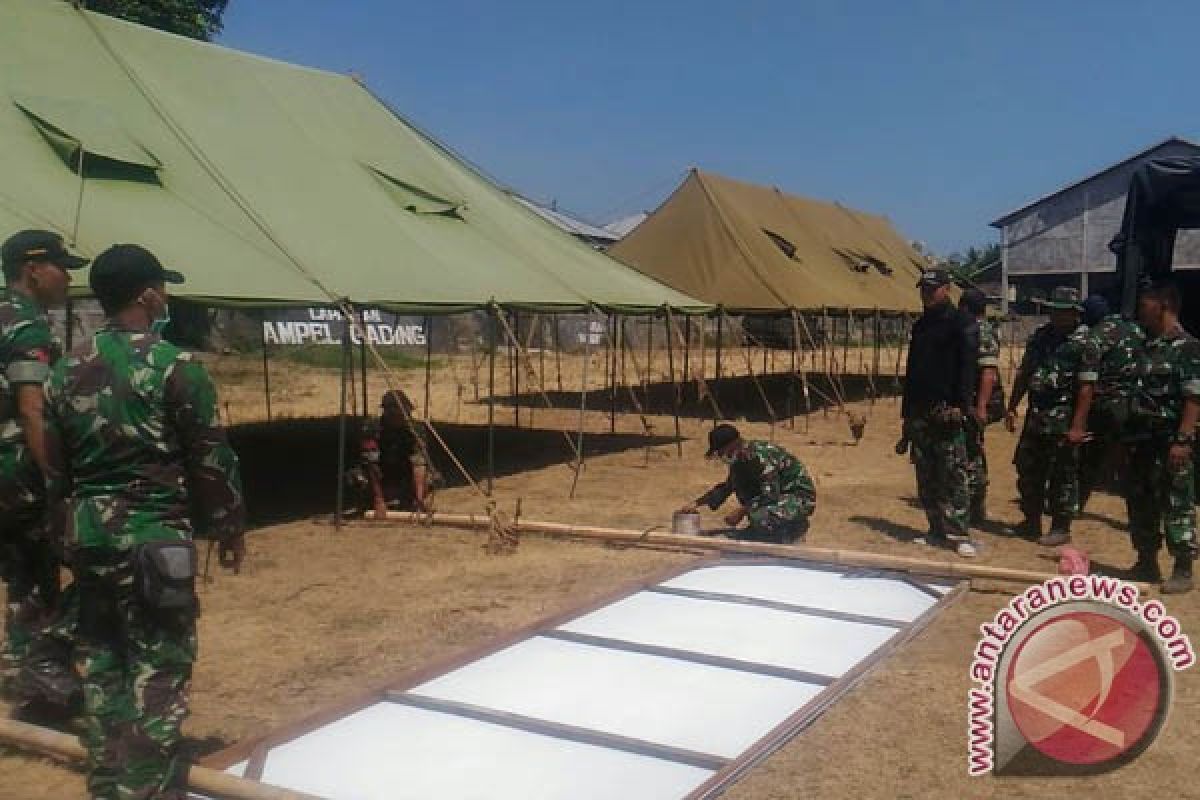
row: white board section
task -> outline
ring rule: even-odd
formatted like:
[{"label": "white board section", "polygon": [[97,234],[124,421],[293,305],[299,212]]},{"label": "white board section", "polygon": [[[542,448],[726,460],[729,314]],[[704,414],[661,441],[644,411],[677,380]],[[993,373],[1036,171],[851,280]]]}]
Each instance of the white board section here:
[{"label": "white board section", "polygon": [[918,584],[895,575],[846,571],[794,563],[756,562],[701,567],[634,592],[606,606],[585,612],[415,685],[403,685],[329,724],[270,739],[246,762],[243,750],[230,772],[261,770],[261,781],[335,800],[611,800],[678,800],[711,795],[813,719],[898,637],[906,635],[943,598],[947,584]]}]

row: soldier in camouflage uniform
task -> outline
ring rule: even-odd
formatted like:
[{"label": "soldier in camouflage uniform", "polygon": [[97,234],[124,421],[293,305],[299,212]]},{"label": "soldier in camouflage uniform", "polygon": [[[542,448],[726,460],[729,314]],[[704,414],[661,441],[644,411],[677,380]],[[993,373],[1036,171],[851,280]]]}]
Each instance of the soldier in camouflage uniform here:
[{"label": "soldier in camouflage uniform", "polygon": [[47,488],[52,532],[61,537],[81,595],[78,650],[84,674],[88,787],[92,797],[109,800],[181,800],[185,795],[178,749],[196,648],[195,535],[221,541],[221,564],[237,569],[242,559],[244,518],[238,463],[219,424],[215,388],[201,364],[158,335],[169,317],[165,284],[182,281],[180,274],[165,270],[150,252],[134,245],[116,245],[97,257],[90,274],[91,287],[109,319],[105,328],[94,335],[90,348],[59,361],[46,384]]},{"label": "soldier in camouflage uniform", "polygon": [[787,544],[804,538],[816,503],[815,487],[804,465],[784,449],[763,441],[743,440],[734,426],[722,423],[709,432],[709,448],[705,456],[718,458],[729,467],[728,477],[681,510],[686,513],[694,512],[698,506],[705,505],[715,511],[731,496],[736,496],[740,506],[724,518],[728,525],[735,528],[744,518],[749,521],[748,527],[735,531],[736,538]]},{"label": "soldier in camouflage uniform", "polygon": [[[1024,519],[1019,532],[1045,546],[1056,546],[1070,542],[1070,525],[1078,511],[1079,446],[1067,439],[1074,417],[1078,375],[1081,370],[1087,329],[1080,324],[1081,308],[1077,289],[1057,286],[1044,304],[1050,308],[1051,321],[1037,329],[1028,341],[1008,405],[1007,424],[1014,431],[1017,409],[1027,390],[1029,394],[1029,408],[1014,457],[1020,506]],[[1042,516],[1045,512],[1052,516],[1049,534],[1041,535]]]},{"label": "soldier in camouflage uniform", "polygon": [[1113,469],[1114,464],[1122,462],[1123,442],[1127,439],[1131,405],[1137,384],[1137,361],[1145,340],[1145,334],[1137,323],[1118,314],[1109,314],[1107,300],[1095,294],[1084,303],[1084,323],[1088,328],[1081,369],[1078,376],[1079,392],[1076,402],[1076,421],[1068,435],[1069,441],[1082,445],[1080,476],[1080,512],[1084,509],[1093,490],[1104,480],[1105,472]]},{"label": "soldier in camouflage uniform", "polygon": [[918,496],[928,521],[929,533],[918,542],[937,547],[953,547],[963,558],[976,556],[976,548],[969,538],[969,498],[966,418],[972,413],[978,354],[978,326],[973,318],[954,307],[949,296],[951,277],[946,270],[927,270],[918,282],[925,311],[912,328],[902,403],[903,433],[896,449],[901,454],[910,450],[915,470]]},{"label": "soldier in camouflage uniform", "polygon": [[[42,425],[43,383],[51,364],[61,356],[61,347],[52,334],[45,310],[65,303],[70,271],[86,264],[86,260],[68,253],[59,234],[27,229],[10,237],[0,250],[6,287],[0,294],[0,572],[7,584],[5,638],[0,648],[0,677],[6,684],[16,677],[20,664],[27,654],[36,629],[52,611],[59,595],[58,559],[46,536],[42,471],[45,449]],[[68,673],[67,660],[61,659],[53,665],[52,673]],[[18,703],[29,699],[24,689],[18,690]]]},{"label": "soldier in camouflage uniform", "polygon": [[968,289],[961,295],[959,309],[976,319],[977,329],[976,387],[972,413],[966,416],[964,423],[967,459],[968,489],[970,500],[970,520],[974,525],[986,522],[986,494],[989,481],[984,441],[985,430],[990,421],[995,420],[989,412],[993,398],[1002,404],[999,374],[1000,343],[995,326],[986,316],[987,295],[977,289]]},{"label": "soldier in camouflage uniform", "polygon": [[1164,537],[1174,560],[1172,575],[1162,587],[1163,593],[1182,593],[1192,589],[1192,564],[1196,555],[1194,463],[1194,450],[1197,422],[1200,417],[1200,343],[1180,326],[1181,294],[1173,284],[1163,283],[1144,290],[1138,300],[1138,319],[1149,338],[1137,361],[1139,384],[1133,405],[1132,432],[1127,499],[1132,543],[1138,555],[1132,571],[1138,580],[1153,581],[1159,580],[1158,552]]}]

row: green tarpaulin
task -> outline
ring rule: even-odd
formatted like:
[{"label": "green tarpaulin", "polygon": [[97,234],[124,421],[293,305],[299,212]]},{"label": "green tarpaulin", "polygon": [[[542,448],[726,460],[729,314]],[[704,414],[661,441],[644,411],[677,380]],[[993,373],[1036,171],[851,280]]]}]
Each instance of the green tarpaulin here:
[{"label": "green tarpaulin", "polygon": [[702,310],[704,304],[584,246],[517,204],[476,172],[394,114],[352,78],[264,59],[82,11],[56,0],[0,0],[0,234],[31,226],[57,229],[89,256],[114,242],[141,242],[189,277],[179,293],[215,303],[310,304],[343,297],[360,304],[429,312],[476,308],[491,302],[553,311],[597,307],[634,313],[668,305],[680,310]]}]

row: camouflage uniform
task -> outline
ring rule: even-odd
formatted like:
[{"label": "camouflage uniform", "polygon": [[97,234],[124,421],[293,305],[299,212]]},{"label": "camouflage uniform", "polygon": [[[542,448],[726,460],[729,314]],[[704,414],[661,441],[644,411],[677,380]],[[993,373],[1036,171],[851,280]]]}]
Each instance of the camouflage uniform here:
[{"label": "camouflage uniform", "polygon": [[949,536],[967,537],[969,522],[969,475],[966,422],[962,414],[951,411],[912,420],[906,423],[905,431],[911,443],[911,458],[915,469],[919,500],[927,515],[931,532],[937,538]]},{"label": "camouflage uniform", "polygon": [[1140,555],[1152,556],[1157,553],[1165,533],[1168,550],[1177,557],[1194,558],[1196,553],[1194,463],[1190,458],[1177,470],[1169,466],[1167,456],[1182,413],[1185,399],[1200,398],[1200,342],[1180,328],[1149,341],[1137,361],[1139,388],[1133,404],[1132,435],[1128,489],[1128,502],[1132,543]]},{"label": "camouflage uniform", "polygon": [[749,527],[738,533],[740,538],[777,542],[791,542],[807,533],[809,518],[815,509],[816,499],[815,487],[804,465],[784,449],[763,441],[747,440],[730,466],[727,479],[713,487],[696,501],[696,505],[705,505],[716,511],[732,494],[747,511]]},{"label": "camouflage uniform", "polygon": [[18,418],[16,390],[20,384],[41,384],[48,373],[50,364],[59,358],[61,349],[52,334],[47,317],[31,298],[19,292],[4,291],[0,293],[0,572],[7,584],[6,638],[0,650],[0,671],[10,678],[26,654],[40,614],[55,602],[58,592],[58,559],[46,540],[44,528],[44,493],[42,477],[27,445],[24,430]]},{"label": "camouflage uniform", "polygon": [[[375,421],[365,423],[362,428],[356,464],[347,471],[344,479],[350,498],[360,513],[371,510],[373,505],[372,475],[379,481],[387,506],[394,510],[413,510],[416,506],[416,488],[413,481],[414,467],[423,467],[431,471],[426,454],[428,450],[424,437],[416,426],[407,423],[391,424],[382,417]],[[427,481],[432,483],[436,476],[429,474]]]},{"label": "camouflage uniform", "polygon": [[1093,438],[1083,446],[1081,453],[1080,486],[1080,508],[1084,506],[1092,490],[1103,481],[1105,471],[1119,458],[1122,441],[1127,438],[1131,404],[1137,385],[1137,361],[1146,338],[1140,326],[1118,314],[1109,314],[1089,329],[1085,342],[1082,365],[1078,377],[1080,383],[1091,382],[1097,384],[1088,420],[1088,430]]},{"label": "camouflage uniform", "polygon": [[[969,415],[965,421],[965,457],[968,491],[971,509],[981,515],[985,502],[988,483],[988,469],[984,444],[984,429],[987,421],[979,422]],[[985,369],[991,368],[997,371],[997,378],[993,388],[993,397],[1002,391],[999,382],[998,372],[1000,355],[999,339],[995,326],[990,320],[982,319],[978,325],[978,349],[977,366],[980,373]],[[978,387],[978,376],[975,385]]]},{"label": "camouflage uniform", "polygon": [[1086,346],[1087,327],[1081,325],[1065,338],[1054,330],[1052,325],[1046,324],[1033,333],[1020,368],[1029,371],[1029,408],[1014,458],[1018,473],[1017,484],[1021,510],[1027,519],[1039,519],[1043,513],[1051,514],[1055,529],[1064,530],[1078,513],[1078,496],[1079,448],[1066,442],[1065,435],[1070,428],[1077,386],[1077,376],[1081,370]]},{"label": "camouflage uniform", "polygon": [[47,487],[52,532],[63,539],[80,590],[79,649],[84,677],[89,790],[94,798],[133,800],[183,798],[178,750],[196,648],[193,535],[226,540],[241,534],[244,519],[238,463],[218,422],[216,390],[202,365],[156,335],[109,327],[96,334],[89,351],[59,361],[47,383],[46,430],[50,464]]}]

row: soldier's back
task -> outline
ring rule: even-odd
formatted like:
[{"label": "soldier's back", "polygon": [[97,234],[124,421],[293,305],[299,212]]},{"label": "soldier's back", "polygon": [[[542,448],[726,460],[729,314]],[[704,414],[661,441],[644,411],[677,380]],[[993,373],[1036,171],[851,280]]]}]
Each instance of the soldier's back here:
[{"label": "soldier's back", "polygon": [[182,445],[170,416],[177,411],[180,399],[172,396],[171,386],[177,371],[188,366],[192,357],[154,334],[106,329],[95,334],[90,348],[59,361],[47,384],[47,400],[58,434],[70,455],[71,495],[69,499],[68,538],[77,546],[125,549],[146,541],[187,538],[190,534]]}]

